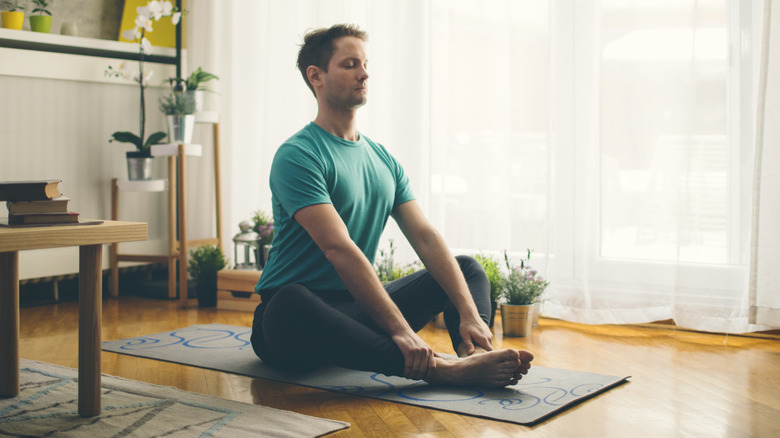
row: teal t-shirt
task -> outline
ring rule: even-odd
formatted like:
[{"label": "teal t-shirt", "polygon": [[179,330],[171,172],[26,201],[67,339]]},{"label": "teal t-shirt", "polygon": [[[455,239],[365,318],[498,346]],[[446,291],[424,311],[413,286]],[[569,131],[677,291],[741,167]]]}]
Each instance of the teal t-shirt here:
[{"label": "teal t-shirt", "polygon": [[318,204],[332,204],[346,225],[352,239],[373,265],[380,237],[393,208],[414,198],[407,178],[400,163],[381,146],[361,134],[358,141],[353,142],[336,137],[312,122],[290,138],[277,150],[271,167],[270,182],[274,223],[274,238],[268,261],[255,290],[261,292],[275,289],[288,284],[299,284],[314,290],[346,289],[336,271],[304,228],[293,219],[294,214],[303,207]]}]

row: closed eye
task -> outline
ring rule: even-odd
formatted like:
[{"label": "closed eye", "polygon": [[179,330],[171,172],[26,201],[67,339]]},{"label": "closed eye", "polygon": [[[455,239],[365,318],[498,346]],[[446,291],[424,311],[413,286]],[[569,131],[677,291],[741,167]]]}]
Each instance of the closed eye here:
[{"label": "closed eye", "polygon": [[[355,60],[351,60],[353,61],[349,61],[344,64],[344,67],[348,69],[352,69],[357,68],[359,64],[360,65],[359,61]],[[368,63],[367,65],[367,62],[362,64],[364,69],[367,69]]]}]

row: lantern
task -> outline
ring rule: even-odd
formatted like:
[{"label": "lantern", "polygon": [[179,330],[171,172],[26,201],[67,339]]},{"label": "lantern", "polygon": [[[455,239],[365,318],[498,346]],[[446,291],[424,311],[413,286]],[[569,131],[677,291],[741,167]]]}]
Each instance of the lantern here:
[{"label": "lantern", "polygon": [[[258,270],[259,268],[258,261],[256,257],[258,249],[258,242],[259,236],[256,232],[252,231],[252,224],[248,221],[242,221],[239,225],[241,232],[233,238],[234,246],[234,257],[235,269]],[[239,262],[238,253],[243,255],[242,261]]]}]

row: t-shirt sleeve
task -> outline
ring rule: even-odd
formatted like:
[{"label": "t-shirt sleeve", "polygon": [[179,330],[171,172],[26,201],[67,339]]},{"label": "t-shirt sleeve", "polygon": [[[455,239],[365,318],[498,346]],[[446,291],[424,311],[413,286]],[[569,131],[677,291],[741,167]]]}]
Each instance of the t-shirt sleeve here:
[{"label": "t-shirt sleeve", "polygon": [[283,144],[275,155],[272,165],[270,176],[270,186],[273,193],[291,218],[300,209],[307,206],[318,204],[332,203],[325,178],[325,170],[322,161],[309,152],[293,144]]},{"label": "t-shirt sleeve", "polygon": [[409,179],[405,173],[402,166],[393,156],[388,154],[392,162],[391,166],[394,174],[396,190],[395,193],[395,197],[393,205],[393,209],[404,203],[415,199],[415,197],[410,186]]}]

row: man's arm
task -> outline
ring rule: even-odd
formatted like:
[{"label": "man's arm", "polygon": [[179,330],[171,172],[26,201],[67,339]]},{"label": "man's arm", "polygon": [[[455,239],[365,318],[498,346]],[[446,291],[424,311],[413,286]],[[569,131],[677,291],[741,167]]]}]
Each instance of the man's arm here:
[{"label": "man's arm", "polygon": [[384,289],[368,259],[351,239],[343,221],[331,204],[315,204],[301,209],[292,216],[309,234],[336,270],[348,290],[374,321],[388,333],[404,355],[405,361],[404,376],[413,379],[428,379],[435,367],[434,352],[411,328],[400,311]]},{"label": "man's arm", "polygon": [[444,290],[459,312],[461,322],[459,330],[464,344],[466,354],[472,354],[475,350],[475,344],[487,350],[492,350],[492,333],[479,315],[459,266],[440,234],[427,219],[416,201],[412,200],[399,205],[392,212],[393,217],[429,272]]}]

